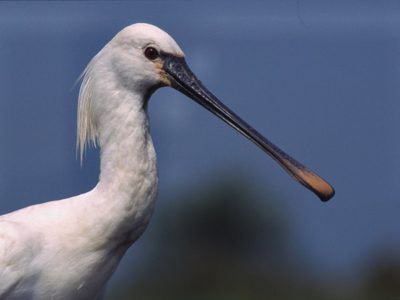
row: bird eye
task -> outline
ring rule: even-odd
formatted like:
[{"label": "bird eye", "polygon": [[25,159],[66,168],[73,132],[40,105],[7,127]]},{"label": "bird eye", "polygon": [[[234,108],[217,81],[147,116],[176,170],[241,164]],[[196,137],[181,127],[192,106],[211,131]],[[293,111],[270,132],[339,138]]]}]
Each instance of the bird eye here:
[{"label": "bird eye", "polygon": [[158,50],[153,47],[147,47],[144,52],[145,56],[150,60],[154,60],[159,57],[159,53]]}]

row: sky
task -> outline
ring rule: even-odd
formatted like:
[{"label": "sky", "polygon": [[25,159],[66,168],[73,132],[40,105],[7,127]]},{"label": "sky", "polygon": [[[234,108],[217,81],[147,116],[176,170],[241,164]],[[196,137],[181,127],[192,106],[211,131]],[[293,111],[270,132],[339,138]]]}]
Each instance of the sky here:
[{"label": "sky", "polygon": [[279,203],[299,238],[298,248],[309,256],[309,264],[318,271],[354,275],[362,272],[364,263],[370,256],[388,249],[394,252],[400,252],[399,186],[397,182],[400,174],[399,102],[400,90],[400,2],[394,1],[276,1],[233,2],[229,1],[192,3],[182,1],[96,2],[0,2],[0,157],[0,214],[29,205],[84,193],[96,184],[98,176],[98,150],[88,151],[82,168],[76,154],[76,116],[79,76],[91,58],[122,28],[135,22],[145,22],[157,25],[172,35],[186,54],[187,62],[203,83],[227,105],[260,132],[297,159],[329,181],[336,188],[336,195],[329,203],[322,203],[311,193],[295,182],[259,149],[192,101],[172,89],[160,89],[151,99],[149,111],[152,134],[158,156],[160,184],[159,194],[167,195],[228,168],[241,172],[265,190],[281,195]]}]

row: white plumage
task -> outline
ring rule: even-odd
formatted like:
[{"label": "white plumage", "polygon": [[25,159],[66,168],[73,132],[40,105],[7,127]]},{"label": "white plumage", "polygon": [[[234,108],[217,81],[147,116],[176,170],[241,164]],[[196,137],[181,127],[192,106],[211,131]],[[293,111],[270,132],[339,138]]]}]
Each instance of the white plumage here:
[{"label": "white plumage", "polygon": [[149,97],[160,86],[172,86],[195,100],[241,132],[274,157],[293,176],[325,200],[334,194],[319,177],[275,148],[269,148],[271,144],[230,111],[202,86],[185,64],[182,50],[168,34],[154,26],[146,24],[134,24],[122,30],[94,57],[84,72],[79,98],[77,143],[82,157],[87,143],[98,143],[101,150],[101,169],[99,181],[95,188],[87,193],[70,198],[32,206],[1,216],[0,223],[0,299],[75,299],[99,299],[103,297],[106,284],[128,247],[143,233],[152,215],[157,189],[157,178],[156,157],[149,129],[146,108]]},{"label": "white plumage", "polygon": [[[144,100],[149,90],[149,86],[159,82],[158,74],[152,62],[142,59],[142,49],[145,44],[156,42],[158,46],[166,51],[182,55],[181,51],[174,41],[164,32],[150,25],[136,24],[123,30],[96,55],[85,72],[79,100],[78,127],[78,144],[82,150],[87,142],[97,139],[101,150],[101,172],[99,181],[96,187],[88,193],[71,198],[28,207],[0,217],[0,299],[95,299],[101,297],[104,287],[127,248],[143,232],[152,214],[157,185],[156,157],[149,132]],[[136,68],[130,69],[132,65],[146,72],[137,72]]]}]

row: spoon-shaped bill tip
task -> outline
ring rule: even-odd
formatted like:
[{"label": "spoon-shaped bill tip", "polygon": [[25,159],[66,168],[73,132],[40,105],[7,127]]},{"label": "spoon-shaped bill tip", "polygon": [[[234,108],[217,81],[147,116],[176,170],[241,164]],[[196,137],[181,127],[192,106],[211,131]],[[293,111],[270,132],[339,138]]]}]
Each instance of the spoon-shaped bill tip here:
[{"label": "spoon-shaped bill tip", "polygon": [[307,169],[296,169],[293,173],[293,175],[299,182],[312,191],[319,197],[321,201],[325,202],[332,198],[335,194],[334,188],[322,178],[311,171]]}]

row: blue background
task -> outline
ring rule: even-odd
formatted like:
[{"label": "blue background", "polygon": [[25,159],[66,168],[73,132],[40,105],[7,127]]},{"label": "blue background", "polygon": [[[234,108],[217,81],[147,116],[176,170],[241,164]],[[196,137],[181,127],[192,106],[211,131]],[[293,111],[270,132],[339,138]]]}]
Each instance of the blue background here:
[{"label": "blue background", "polygon": [[[0,213],[5,213],[28,205],[71,196],[85,192],[95,185],[98,177],[98,150],[89,151],[81,168],[75,151],[77,97],[79,84],[74,84],[90,59],[120,30],[131,23],[144,22],[155,24],[171,34],[182,48],[192,69],[208,88],[244,119],[289,153],[332,183],[338,193],[329,203],[322,203],[311,193],[295,182],[272,160],[251,143],[186,97],[171,89],[160,89],[152,98],[149,109],[152,134],[158,155],[160,184],[159,195],[154,221],[174,207],[182,205],[185,199],[174,199],[177,193],[206,180],[219,180],[224,174],[239,173],[259,192],[277,194],[268,203],[258,202],[257,209],[266,213],[272,205],[290,229],[293,238],[291,250],[302,257],[302,271],[324,278],[357,284],[364,280],[374,258],[389,255],[395,262],[400,259],[399,199],[400,151],[399,125],[400,69],[400,1],[280,1],[258,2],[208,2],[196,3],[180,1],[120,2],[0,2]],[[113,289],[130,274],[135,277],[134,267],[151,245],[151,234],[145,234],[127,254],[111,283]]]}]

